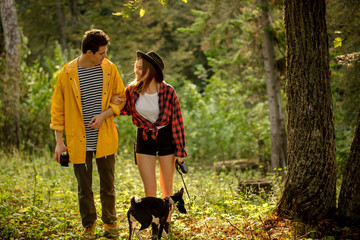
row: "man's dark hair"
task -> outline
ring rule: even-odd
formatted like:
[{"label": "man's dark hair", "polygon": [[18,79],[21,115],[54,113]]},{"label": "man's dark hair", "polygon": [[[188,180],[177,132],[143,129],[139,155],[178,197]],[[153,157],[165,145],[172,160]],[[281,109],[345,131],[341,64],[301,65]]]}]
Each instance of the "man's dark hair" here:
[{"label": "man's dark hair", "polygon": [[102,30],[96,29],[91,29],[93,30],[86,31],[83,38],[81,46],[82,50],[82,54],[83,52],[84,54],[89,50],[90,50],[94,53],[96,53],[99,49],[101,46],[105,46],[109,44],[110,44],[110,39]]}]

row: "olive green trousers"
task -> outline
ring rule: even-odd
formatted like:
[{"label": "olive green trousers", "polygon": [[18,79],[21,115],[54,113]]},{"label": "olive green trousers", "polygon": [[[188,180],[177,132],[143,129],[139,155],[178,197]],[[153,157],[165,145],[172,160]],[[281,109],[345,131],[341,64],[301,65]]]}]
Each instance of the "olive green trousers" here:
[{"label": "olive green trousers", "polygon": [[[97,215],[94,200],[92,186],[93,157],[96,152],[87,151],[86,156],[86,164],[74,164],[74,171],[78,184],[78,194],[79,208],[82,221],[82,224],[85,228],[91,226],[96,221]],[[102,221],[105,223],[112,223],[116,222],[115,197],[114,173],[115,171],[115,159],[114,155],[111,155],[100,158],[96,158],[96,162],[100,180],[100,197],[102,209]]]}]

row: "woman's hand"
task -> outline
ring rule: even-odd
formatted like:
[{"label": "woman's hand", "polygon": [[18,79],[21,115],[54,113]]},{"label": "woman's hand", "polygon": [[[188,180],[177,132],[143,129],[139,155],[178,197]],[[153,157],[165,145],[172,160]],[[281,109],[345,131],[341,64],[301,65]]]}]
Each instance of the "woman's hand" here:
[{"label": "woman's hand", "polygon": [[179,165],[180,164],[184,161],[184,158],[179,157],[175,157],[175,160],[178,161]]},{"label": "woman's hand", "polygon": [[126,100],[125,98],[120,96],[121,95],[114,95],[111,97],[111,101],[109,101],[113,104],[119,105],[125,101]]},{"label": "woman's hand", "polygon": [[187,166],[184,161],[184,158],[179,157],[175,157],[176,161],[176,170],[181,174],[187,174],[188,172],[189,171]]}]

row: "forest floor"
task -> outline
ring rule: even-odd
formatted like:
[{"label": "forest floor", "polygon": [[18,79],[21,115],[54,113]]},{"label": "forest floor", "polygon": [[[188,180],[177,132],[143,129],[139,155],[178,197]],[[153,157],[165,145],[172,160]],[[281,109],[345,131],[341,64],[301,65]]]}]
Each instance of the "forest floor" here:
[{"label": "forest floor", "polygon": [[[267,194],[263,192],[257,193],[250,191],[240,192],[238,186],[240,179],[258,178],[258,173],[253,170],[244,172],[216,171],[211,168],[198,169],[191,168],[191,161],[187,160],[190,167],[190,173],[183,176],[191,197],[184,196],[188,213],[182,214],[174,211],[170,239],[190,239],[194,240],[207,239],[314,239],[359,239],[360,234],[347,227],[339,227],[331,222],[324,222],[318,226],[309,226],[296,222],[275,217],[272,213],[280,192],[281,184],[275,178],[273,192]],[[30,156],[14,153],[10,155],[0,153],[0,239],[80,239],[83,230],[78,209],[76,183],[72,168],[61,167],[50,155],[45,153],[40,157]],[[132,196],[143,196],[143,190],[142,183],[136,168],[132,160],[125,160],[118,156],[116,166],[116,207],[120,232],[117,239],[128,239],[128,226],[126,214]],[[97,226],[95,239],[105,239],[100,217],[101,213],[101,206],[99,196],[99,181],[96,167],[94,167],[93,178],[94,195],[98,214]],[[174,184],[175,191],[184,186],[180,176],[176,174]],[[148,239],[150,235],[150,230],[143,233],[144,239]]]}]

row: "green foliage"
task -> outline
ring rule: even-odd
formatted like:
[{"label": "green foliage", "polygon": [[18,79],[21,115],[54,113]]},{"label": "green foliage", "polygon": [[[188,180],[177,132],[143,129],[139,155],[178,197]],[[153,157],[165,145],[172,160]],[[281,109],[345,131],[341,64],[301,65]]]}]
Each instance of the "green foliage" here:
[{"label": "green foliage", "polygon": [[[78,1],[77,15],[78,25],[73,22],[69,1],[60,1],[64,7],[67,48],[62,54],[59,45],[60,34],[54,34],[54,28],[59,29],[54,0],[19,0],[16,5],[24,35],[30,39],[25,45],[22,67],[22,116],[23,146],[27,152],[37,153],[30,156],[26,153],[7,155],[0,153],[0,223],[1,237],[39,239],[75,239],[80,237],[81,225],[76,203],[76,182],[71,169],[61,168],[46,149],[53,153],[54,145],[53,133],[49,130],[51,97],[57,74],[64,63],[78,55],[81,37],[84,31],[90,28],[102,28],[111,38],[108,56],[117,66],[125,84],[131,81],[136,50],[157,51],[165,60],[165,80],[174,86],[180,99],[185,124],[187,149],[189,156],[187,161],[194,171],[185,177],[192,198],[188,205],[191,210],[188,216],[174,214],[175,220],[174,235],[181,239],[267,239],[272,232],[259,233],[264,226],[261,222],[273,209],[278,194],[263,197],[250,193],[238,193],[237,188],[237,177],[232,173],[215,173],[212,169],[202,168],[216,161],[240,158],[269,157],[270,151],[268,112],[259,27],[259,8],[254,1],[240,0],[214,0],[184,1],[175,0],[161,1],[131,1],[142,4],[126,13],[127,18],[117,17],[113,13],[124,8],[125,1],[102,0]],[[335,48],[330,44],[330,52],[338,166],[340,175],[345,166],[360,101],[358,80],[360,66],[356,62],[351,66],[341,66],[334,61],[335,56],[354,52],[359,50],[359,36],[358,3],[346,0],[327,2],[329,44],[340,37],[342,44]],[[132,195],[143,195],[142,184],[133,161],[133,145],[136,129],[128,116],[115,119],[119,135],[119,147],[117,167],[117,206],[122,231],[121,238],[128,236],[125,215]],[[276,60],[284,62],[285,52],[285,34],[282,17],[281,1],[273,1],[270,5],[272,13],[270,32],[276,45]],[[314,237],[319,235],[316,228],[308,227],[301,236]],[[288,229],[275,238],[295,238]],[[240,172],[241,179],[252,178],[258,174]],[[94,189],[98,192],[98,175],[94,170]],[[284,72],[279,70],[282,88],[285,82]],[[176,175],[175,188],[181,187],[181,179]],[[4,68],[4,58],[1,54],[0,73]],[[6,119],[0,110],[0,126]],[[103,237],[103,232],[98,228],[96,237]],[[260,149],[261,142],[265,147]]]},{"label": "green foliage", "polygon": [[[65,22],[69,32],[67,36],[69,49],[62,54],[59,43],[52,41],[56,36],[47,37],[48,29],[41,25],[50,16],[44,15],[35,18],[39,10],[52,12],[55,6],[47,0],[42,0],[38,3],[31,1],[19,2],[19,18],[22,24],[25,37],[24,46],[22,68],[23,75],[21,83],[24,91],[22,95],[22,144],[25,149],[35,151],[40,146],[45,146],[53,151],[54,143],[52,131],[48,128],[50,121],[50,108],[53,88],[60,69],[70,58],[75,58],[80,51],[73,48],[81,36],[80,31],[99,26],[112,37],[109,49],[109,58],[116,64],[125,84],[131,81],[134,56],[136,49],[155,50],[166,60],[165,79],[175,87],[181,102],[185,124],[187,149],[190,159],[198,164],[210,163],[214,161],[238,158],[255,158],[260,154],[258,142],[265,142],[266,148],[261,154],[269,155],[269,128],[264,80],[258,72],[260,68],[252,66],[248,61],[253,61],[246,42],[250,39],[253,14],[251,9],[244,8],[233,11],[234,7],[231,1],[220,2],[216,1],[198,1],[185,4],[181,1],[175,0],[167,2],[164,6],[155,1],[136,1],[128,2],[134,9],[138,7],[146,10],[146,14],[141,18],[131,11],[128,19],[118,18],[111,14],[123,4],[113,4],[109,1],[89,2],[95,8],[92,12],[82,2],[78,2],[78,19],[82,21],[77,33],[72,27],[72,22]],[[133,153],[133,145],[136,130],[129,117],[119,117],[115,121],[119,134],[119,155],[130,157]],[[191,9],[194,15],[183,15]],[[46,41],[49,41],[48,48],[42,48]],[[34,8],[34,4],[42,5],[38,9]],[[181,29],[181,27],[189,26],[194,22],[191,27]],[[64,4],[65,11],[70,7]],[[220,14],[215,9],[221,9]],[[215,19],[221,17],[221,22]],[[251,3],[245,3],[252,7]]]},{"label": "green foliage", "polygon": [[[177,29],[182,33],[201,37],[201,49],[205,55],[207,61],[206,65],[198,64],[195,72],[198,79],[196,86],[192,86],[189,82],[183,85],[181,92],[182,107],[186,110],[185,117],[186,133],[190,132],[191,136],[187,137],[191,151],[191,156],[200,159],[206,159],[210,162],[217,159],[222,160],[238,158],[250,158],[260,156],[259,142],[265,142],[266,147],[264,155],[269,157],[270,151],[268,109],[266,95],[266,87],[262,71],[262,58],[256,45],[256,19],[258,15],[256,5],[247,1],[209,1],[204,10],[191,10],[196,18],[190,27]],[[277,21],[276,32],[282,38],[280,25]]]},{"label": "green foliage", "polygon": [[[217,172],[211,168],[196,168],[189,161],[190,173],[184,176],[191,199],[184,195],[185,206],[188,211],[186,215],[174,212],[172,218],[172,239],[206,240],[213,239],[221,240],[238,239],[303,239],[311,237],[318,239],[338,239],[344,236],[351,238],[351,230],[347,227],[338,227],[330,225],[325,222],[317,226],[308,226],[296,222],[292,224],[288,221],[280,222],[271,216],[282,187],[281,181],[274,177],[273,182],[274,191],[268,194],[263,193],[257,194],[250,190],[243,192],[238,191],[238,181],[259,176],[260,173],[255,170],[243,172]],[[77,183],[72,167],[61,167],[53,158],[52,153],[43,149],[38,154],[30,155],[26,152],[15,151],[10,154],[0,153],[0,229],[0,239],[80,239],[83,231],[78,207],[77,190]],[[142,181],[132,159],[117,155],[115,173],[116,199],[116,207],[120,234],[119,239],[128,239],[128,226],[126,215],[132,196],[144,197]],[[93,179],[93,186],[96,210],[98,214],[96,234],[96,239],[105,239],[101,218],[101,207],[99,193],[100,189],[98,172],[94,160]],[[174,191],[184,186],[179,175],[175,173],[174,182]],[[151,232],[145,231],[142,236],[148,238]],[[162,197],[159,191],[157,197]]]},{"label": "green foliage", "polygon": [[[350,149],[351,142],[354,134],[354,129],[357,117],[359,113],[360,97],[358,93],[360,89],[359,81],[360,71],[360,63],[359,59],[353,59],[350,62],[347,54],[353,54],[359,51],[360,47],[359,29],[360,25],[360,20],[357,9],[359,9],[360,5],[358,1],[347,1],[334,1],[327,3],[327,26],[329,38],[329,42],[334,44],[330,44],[329,48],[330,54],[331,86],[333,95],[334,115],[335,121],[337,161],[340,176],[345,170],[347,159]],[[340,55],[343,61],[337,60]]]},{"label": "green foliage", "polygon": [[[21,82],[24,92],[21,99],[22,107],[22,124],[21,122],[22,130],[22,143],[27,150],[34,151],[41,146],[45,146],[49,144],[54,140],[53,135],[49,129],[50,117],[50,110],[53,91],[59,71],[61,70],[59,66],[64,63],[59,44],[57,44],[54,50],[55,54],[54,53],[55,58],[53,59],[44,58],[43,61],[51,68],[57,71],[52,74],[45,71],[39,61],[35,61],[31,66],[26,65],[24,60],[22,63],[22,78]],[[23,58],[26,59],[28,51],[25,45],[23,52]],[[24,38],[25,44],[26,42],[26,38]]]},{"label": "green foliage", "polygon": [[240,158],[251,158],[259,155],[259,151],[258,141],[262,140],[269,144],[269,124],[266,111],[267,107],[266,103],[262,102],[256,102],[252,103],[248,98],[254,97],[246,94],[240,81],[236,83],[228,83],[224,81],[216,74],[211,79],[203,94],[200,94],[195,85],[187,81],[179,92],[186,131],[187,143],[189,155],[192,159],[202,162],[210,163],[217,160],[224,160]]},{"label": "green foliage", "polygon": [[[124,3],[123,6],[127,8],[126,9],[122,9],[120,12],[116,12],[112,14],[116,16],[121,16],[127,18],[129,18],[130,14],[139,8],[140,8],[139,14],[140,18],[144,16],[145,12],[145,10],[143,7],[143,1],[141,0],[128,0],[127,3]],[[164,6],[166,3],[166,1],[164,0],[158,0],[160,4]],[[187,0],[182,0],[182,2],[187,3]]]},{"label": "green foliage", "polygon": [[344,66],[338,70],[338,65],[332,63],[332,87],[334,107],[336,138],[336,144],[337,156],[340,173],[345,172],[346,162],[350,149],[352,139],[354,135],[354,130],[357,117],[359,113],[359,109],[360,99],[357,93],[360,88],[359,81],[360,70],[359,72],[360,62],[356,62],[351,66]]},{"label": "green foliage", "polygon": [[[77,205],[77,183],[71,166],[68,168],[62,167],[56,162],[48,151],[44,151],[37,157],[17,152],[7,155],[0,153],[0,163],[2,167],[0,171],[0,236],[15,239],[21,238],[34,239],[80,239],[82,231],[80,216]],[[260,218],[264,219],[271,213],[276,201],[276,195],[270,195],[263,197],[254,194],[237,192],[237,178],[231,173],[217,173],[211,169],[194,170],[189,161],[191,172],[184,177],[190,194],[191,200],[185,195],[186,206],[189,214],[183,215],[174,211],[173,218],[173,239],[228,239],[232,235],[235,240],[245,236],[240,232],[232,226],[240,227],[247,222],[256,221]],[[141,179],[132,160],[118,156],[116,163],[116,206],[119,226],[121,231],[120,239],[125,239],[128,235],[128,229],[126,214],[132,196],[143,196],[143,188]],[[97,211],[101,213],[101,208],[99,196],[99,177],[95,166],[93,172],[93,188]],[[99,214],[96,234],[96,238],[102,238],[104,234]],[[180,176],[175,174],[174,190],[183,187]]]},{"label": "green foliage", "polygon": [[[56,14],[56,5],[50,0],[31,1],[18,0],[17,5],[19,21],[23,34],[30,41],[24,41],[24,53],[22,65],[22,132],[23,148],[34,152],[40,146],[46,146],[53,151],[53,134],[48,127],[50,120],[50,104],[53,88],[58,72],[64,63],[78,55],[81,37],[84,31],[94,27],[103,29],[111,38],[111,44],[108,51],[109,59],[116,64],[125,84],[132,80],[133,63],[136,50],[157,51],[165,60],[165,79],[175,87],[181,102],[186,131],[187,148],[190,160],[197,164],[209,163],[218,160],[238,158],[253,158],[263,155],[268,158],[270,149],[268,111],[261,50],[261,41],[259,29],[259,8],[254,1],[238,0],[208,0],[190,1],[170,0],[161,2],[136,0],[132,1],[77,1],[76,15],[72,15],[72,10],[68,1],[61,1],[65,17],[66,37],[68,49],[61,53],[58,33],[54,34],[54,25],[58,30],[59,24]],[[358,92],[358,63],[354,67],[342,66],[333,61],[331,62],[337,154],[339,169],[343,169],[350,145],[360,100]],[[358,51],[359,45],[357,3],[350,1],[336,1],[327,3],[327,15],[329,42],[332,43],[340,37],[342,45],[336,48],[330,47],[331,59],[338,55]],[[282,17],[282,1],[275,1],[270,4],[272,14],[270,31],[276,46],[276,58],[278,62],[284,62],[285,48],[285,34]],[[119,154],[131,157],[136,128],[132,125],[130,117],[120,117],[115,120],[119,133]],[[114,16],[114,12],[124,9],[128,9],[127,18]],[[285,82],[284,71],[278,70],[282,88]],[[0,127],[7,118],[0,112]],[[0,64],[1,74],[4,68],[4,59],[2,56]],[[259,150],[259,142],[265,142],[265,149]],[[139,19],[141,9],[147,12]]]}]

